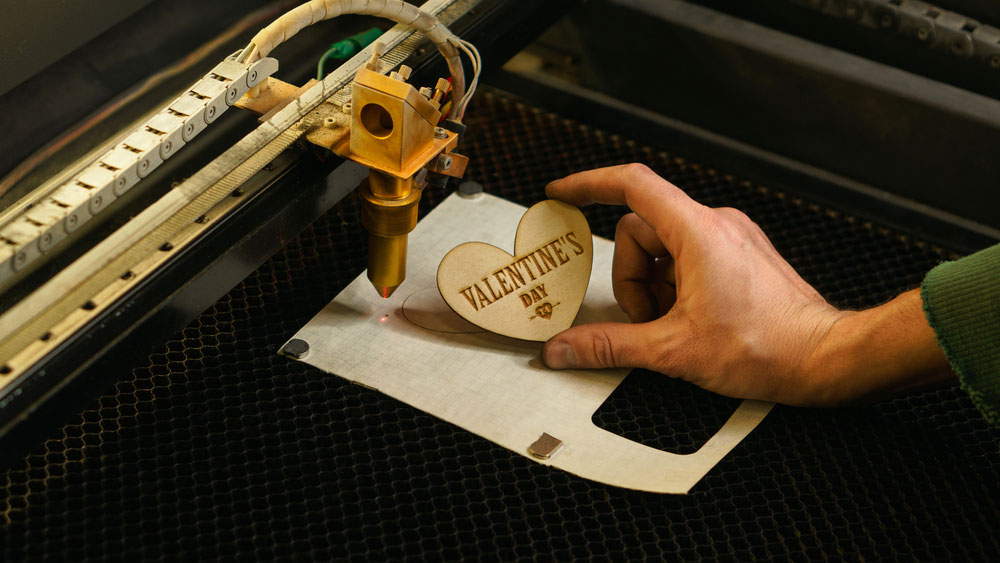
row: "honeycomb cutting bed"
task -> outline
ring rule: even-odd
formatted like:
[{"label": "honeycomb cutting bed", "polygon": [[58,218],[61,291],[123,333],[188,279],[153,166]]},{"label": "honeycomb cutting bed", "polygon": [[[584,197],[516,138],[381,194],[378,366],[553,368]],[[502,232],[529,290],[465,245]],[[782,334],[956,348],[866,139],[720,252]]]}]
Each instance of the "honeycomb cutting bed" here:
[{"label": "honeycomb cutting bed", "polygon": [[[616,554],[670,560],[839,559],[996,560],[1000,553],[996,523],[1000,514],[1000,432],[990,429],[958,387],[912,395],[865,408],[818,410],[779,407],[687,496],[653,495],[603,486],[542,466],[396,401],[276,354],[279,346],[365,268],[364,236],[356,203],[349,197],[143,362],[128,376],[0,477],[0,559],[7,561],[137,559],[358,559],[606,558]],[[924,272],[952,253],[840,212],[741,180],[737,173],[682,160],[683,147],[649,148],[489,93],[480,97],[472,113],[466,149],[472,160],[468,175],[495,194],[528,206],[540,198],[545,182],[577,170],[634,161],[644,162],[706,204],[741,208],[762,227],[795,268],[837,306],[870,307],[920,283]],[[635,371],[594,415],[595,424],[646,444],[682,454],[696,450],[732,412],[735,402],[653,373]],[[586,210],[595,234],[611,237],[622,208],[594,207]],[[422,207],[424,213],[446,195],[426,192]]]}]

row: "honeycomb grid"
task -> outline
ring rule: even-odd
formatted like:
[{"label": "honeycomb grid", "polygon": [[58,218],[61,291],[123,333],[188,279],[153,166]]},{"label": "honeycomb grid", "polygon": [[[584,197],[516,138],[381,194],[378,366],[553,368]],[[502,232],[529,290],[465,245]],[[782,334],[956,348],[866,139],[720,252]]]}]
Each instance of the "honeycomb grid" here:
[{"label": "honeycomb grid", "polygon": [[[365,250],[357,203],[349,197],[143,362],[126,377],[0,477],[0,549],[4,561],[139,559],[465,559],[605,559],[615,557],[698,560],[837,559],[997,560],[1000,548],[994,524],[1000,513],[1000,433],[990,428],[957,386],[910,395],[869,407],[829,410],[779,407],[687,496],[655,495],[600,485],[545,467],[389,398],[276,354],[278,347],[364,269]],[[468,176],[495,194],[528,205],[540,199],[545,182],[578,170],[633,161],[644,162],[705,204],[741,208],[759,224],[796,269],[838,307],[871,307],[917,285],[925,272],[952,252],[699,164],[489,93],[474,102],[465,150],[471,158]],[[649,445],[683,453],[696,450],[732,411],[735,403],[672,379],[637,370],[594,415],[595,424]],[[594,233],[611,238],[622,207],[586,208]],[[445,194],[426,193],[423,214]]]}]

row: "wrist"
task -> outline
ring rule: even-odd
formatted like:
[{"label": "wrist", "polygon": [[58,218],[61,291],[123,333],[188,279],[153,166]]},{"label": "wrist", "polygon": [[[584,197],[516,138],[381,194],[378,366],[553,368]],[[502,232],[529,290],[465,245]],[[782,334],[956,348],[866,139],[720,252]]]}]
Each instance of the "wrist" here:
[{"label": "wrist", "polygon": [[864,311],[846,312],[831,327],[808,362],[808,373],[815,385],[813,396],[817,405],[834,406],[860,401],[876,400],[904,391],[934,384],[954,377],[923,312],[919,292],[915,290],[903,294],[887,303]]},{"label": "wrist", "polygon": [[849,383],[854,379],[852,375],[858,372],[857,352],[863,341],[859,336],[858,329],[871,322],[866,318],[870,311],[840,311],[841,315],[833,321],[809,357],[804,369],[804,376],[811,383],[808,387],[808,406],[835,406],[846,402],[845,397],[850,394]]}]

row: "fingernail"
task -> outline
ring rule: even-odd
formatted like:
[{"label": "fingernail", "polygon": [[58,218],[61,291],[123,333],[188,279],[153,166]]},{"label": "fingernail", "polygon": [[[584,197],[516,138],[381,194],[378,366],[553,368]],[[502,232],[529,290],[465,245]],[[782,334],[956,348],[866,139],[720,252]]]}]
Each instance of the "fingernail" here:
[{"label": "fingernail", "polygon": [[551,368],[556,369],[562,369],[573,368],[577,366],[577,359],[574,351],[571,345],[562,341],[556,341],[546,345],[543,350],[543,358],[546,365]]}]

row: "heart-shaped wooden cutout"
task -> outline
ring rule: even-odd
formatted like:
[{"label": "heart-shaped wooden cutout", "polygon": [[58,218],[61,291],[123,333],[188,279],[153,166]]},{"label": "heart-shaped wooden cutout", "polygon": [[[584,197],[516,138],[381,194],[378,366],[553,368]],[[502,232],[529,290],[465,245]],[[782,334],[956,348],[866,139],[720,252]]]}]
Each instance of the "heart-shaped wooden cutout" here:
[{"label": "heart-shaped wooden cutout", "polygon": [[572,325],[587,291],[593,260],[593,241],[587,220],[578,208],[556,200],[547,200],[535,204],[524,213],[517,228],[513,255],[495,246],[480,242],[469,242],[452,249],[442,260],[437,273],[438,288],[447,304],[459,315],[479,327],[498,334],[525,340],[544,341]]}]

